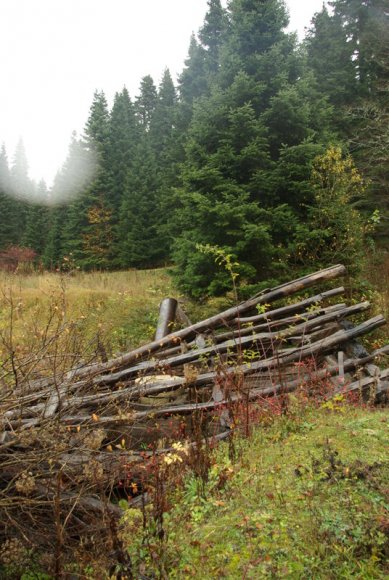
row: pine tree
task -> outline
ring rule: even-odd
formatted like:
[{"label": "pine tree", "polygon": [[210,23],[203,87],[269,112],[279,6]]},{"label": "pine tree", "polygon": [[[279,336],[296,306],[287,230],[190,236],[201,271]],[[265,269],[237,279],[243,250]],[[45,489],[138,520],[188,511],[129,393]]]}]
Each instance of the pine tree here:
[{"label": "pine tree", "polygon": [[124,87],[120,93],[116,93],[110,117],[109,128],[109,140],[107,152],[107,169],[109,174],[108,187],[109,194],[106,199],[106,211],[110,211],[111,218],[109,225],[112,237],[110,257],[111,264],[114,268],[122,266],[120,259],[120,243],[119,228],[121,203],[125,195],[128,171],[132,168],[134,153],[140,139],[141,129],[136,118],[135,108],[126,89]]},{"label": "pine tree", "polygon": [[13,214],[12,218],[15,237],[15,243],[19,245],[22,239],[26,221],[26,213],[27,209],[26,202],[31,199],[33,192],[33,184],[29,178],[27,157],[22,139],[20,139],[16,147],[10,171],[10,191],[15,200],[13,206]]},{"label": "pine tree", "polygon": [[120,242],[120,262],[125,267],[150,267],[158,265],[163,257],[164,249],[159,238],[157,225],[160,219],[160,211],[158,193],[159,188],[158,167],[154,153],[145,135],[136,149],[132,167],[128,174],[126,188],[120,211],[120,222],[119,226]]},{"label": "pine tree", "polygon": [[90,219],[91,210],[101,211],[109,211],[108,195],[109,181],[108,156],[109,138],[109,114],[107,102],[104,93],[96,91],[92,103],[89,116],[85,127],[82,146],[88,154],[95,157],[95,169],[93,181],[84,188],[70,205],[67,214],[67,222],[63,232],[63,251],[71,256],[77,266],[88,268],[101,267],[101,262],[95,248],[91,251],[91,245],[85,241],[90,238],[101,239],[97,231],[102,227],[100,222]]},{"label": "pine tree", "polygon": [[136,98],[135,108],[137,116],[141,125],[146,132],[149,129],[152,117],[157,101],[157,89],[151,76],[148,75],[142,78],[140,88],[140,94]]},{"label": "pine tree", "polygon": [[219,59],[219,53],[224,40],[228,25],[227,13],[222,6],[220,0],[208,0],[208,10],[205,18],[204,23],[199,32],[199,38],[203,47],[206,49],[206,57],[205,61],[207,72],[213,75],[218,72],[220,62]]},{"label": "pine tree", "polygon": [[343,116],[339,108],[352,103],[355,98],[357,87],[357,80],[353,56],[355,52],[355,42],[349,39],[339,14],[330,15],[327,8],[323,7],[322,11],[314,15],[312,25],[306,38],[306,46],[309,64],[314,72],[318,86],[323,93],[329,97],[330,101],[336,108],[334,112],[337,114],[337,122],[342,128]]},{"label": "pine tree", "polygon": [[44,267],[51,270],[60,268],[64,257],[65,257],[64,242],[64,226],[67,221],[67,217],[68,210],[67,206],[59,206],[61,205],[48,208],[47,222],[48,224],[48,231],[45,243],[45,248],[43,253],[42,260]]},{"label": "pine tree", "polygon": [[18,226],[16,222],[16,218],[18,209],[18,204],[10,194],[10,173],[5,145],[3,143],[0,154],[0,249],[3,249],[10,245],[14,245],[18,243],[19,235]]},{"label": "pine tree", "polygon": [[46,184],[42,179],[37,186],[36,198],[36,202],[29,204],[26,209],[26,223],[22,238],[22,246],[30,248],[36,252],[38,257],[43,255],[48,232],[48,212],[47,205],[43,204],[44,200],[48,201],[48,193]]}]

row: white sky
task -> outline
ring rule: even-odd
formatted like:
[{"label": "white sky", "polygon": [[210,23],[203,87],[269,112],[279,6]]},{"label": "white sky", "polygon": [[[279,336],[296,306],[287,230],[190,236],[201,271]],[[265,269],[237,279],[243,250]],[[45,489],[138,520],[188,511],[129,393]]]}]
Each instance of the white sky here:
[{"label": "white sky", "polygon": [[[72,130],[82,132],[95,89],[103,89],[111,105],[114,93],[126,85],[132,98],[136,96],[141,78],[150,73],[158,85],[165,67],[169,67],[174,80],[182,69],[192,31],[197,32],[202,24],[207,8],[207,0],[0,0],[0,71],[2,88],[0,92],[0,143],[6,143],[9,160],[12,159],[16,143],[21,136],[26,148],[31,177],[37,180],[43,177],[49,183],[65,159]],[[322,8],[323,0],[287,0],[291,18],[290,30],[298,30],[301,37],[313,14]]]}]

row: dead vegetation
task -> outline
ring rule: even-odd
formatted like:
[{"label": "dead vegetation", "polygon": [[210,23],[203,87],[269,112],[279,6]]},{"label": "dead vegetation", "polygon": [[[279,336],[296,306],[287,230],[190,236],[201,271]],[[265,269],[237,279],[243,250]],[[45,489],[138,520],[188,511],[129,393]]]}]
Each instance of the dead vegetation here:
[{"label": "dead vegetation", "polygon": [[[29,549],[45,547],[53,552],[51,568],[57,577],[61,577],[67,550],[74,550],[82,543],[84,550],[96,553],[104,544],[104,553],[130,571],[131,565],[118,536],[118,521],[122,512],[117,502],[123,497],[138,505],[147,501],[147,494],[156,492],[158,486],[152,483],[150,464],[172,452],[172,444],[179,439],[199,452],[204,443],[231,436],[237,424],[237,412],[249,432],[250,404],[261,405],[274,398],[287,405],[287,394],[302,388],[317,397],[314,386],[323,381],[332,386],[321,397],[330,398],[337,394],[356,393],[375,402],[383,401],[389,388],[389,371],[374,364],[389,354],[389,345],[369,354],[355,340],[384,325],[386,320],[380,315],[362,322],[360,316],[370,308],[368,301],[349,306],[334,299],[344,293],[343,287],[328,289],[281,306],[275,303],[317,285],[328,286],[328,282],[345,274],[345,267],[338,265],[265,291],[249,300],[196,324],[189,324],[152,342],[108,360],[91,360],[65,365],[58,351],[52,358],[63,362],[51,366],[51,374],[26,362],[27,373],[13,362],[4,374],[0,400],[0,460],[2,467],[0,478],[0,543],[17,540]],[[347,320],[354,315],[360,317],[355,325]],[[67,331],[58,326],[57,336]],[[13,348],[11,332],[9,348],[12,354]]]}]

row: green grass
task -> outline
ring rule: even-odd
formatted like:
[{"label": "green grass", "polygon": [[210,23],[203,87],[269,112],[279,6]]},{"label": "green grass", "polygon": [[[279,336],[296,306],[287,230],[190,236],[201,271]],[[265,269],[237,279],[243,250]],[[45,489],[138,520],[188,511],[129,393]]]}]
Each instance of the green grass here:
[{"label": "green grass", "polygon": [[[216,452],[204,496],[198,493],[199,487],[194,478],[189,476],[183,490],[174,494],[171,511],[165,516],[165,541],[161,553],[163,567],[169,578],[227,578],[232,579],[257,578],[388,578],[384,560],[388,555],[389,516],[387,503],[389,487],[388,440],[389,430],[387,412],[350,407],[340,401],[331,408],[303,409],[298,406],[288,415],[276,418],[271,426],[258,426],[250,439],[239,438],[236,442],[237,460],[229,461],[229,444],[222,444]],[[129,547],[135,563],[140,552],[136,550],[137,542],[132,538]],[[153,563],[143,552],[142,561],[153,568]],[[130,526],[129,532],[134,534],[134,527]]]}]

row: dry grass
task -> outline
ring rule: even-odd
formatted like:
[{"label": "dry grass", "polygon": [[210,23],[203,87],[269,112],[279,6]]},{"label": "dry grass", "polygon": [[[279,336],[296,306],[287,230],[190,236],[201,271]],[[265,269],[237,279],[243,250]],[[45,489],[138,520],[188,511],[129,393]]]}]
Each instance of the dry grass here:
[{"label": "dry grass", "polygon": [[171,281],[165,269],[144,271],[130,271],[111,273],[87,273],[78,272],[73,275],[45,274],[20,275],[0,273],[0,361],[5,367],[10,366],[10,352],[16,359],[17,366],[34,352],[36,360],[44,360],[48,372],[52,372],[49,362],[52,358],[58,365],[58,354],[61,353],[61,363],[64,369],[82,359],[100,356],[111,356],[134,347],[151,339],[155,330],[160,299],[172,293]]},{"label": "dry grass", "polygon": [[371,262],[367,273],[368,279],[377,291],[376,300],[376,307],[389,321],[389,253],[381,254],[377,260]]}]

